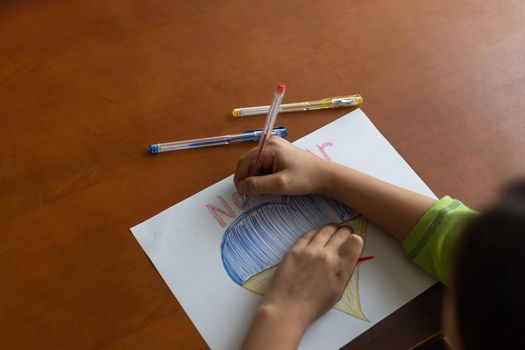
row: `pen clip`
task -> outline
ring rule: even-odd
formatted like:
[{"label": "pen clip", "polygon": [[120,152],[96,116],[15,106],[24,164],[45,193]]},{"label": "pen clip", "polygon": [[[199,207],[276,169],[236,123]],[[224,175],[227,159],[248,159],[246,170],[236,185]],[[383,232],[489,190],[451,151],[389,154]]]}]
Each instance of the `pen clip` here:
[{"label": "pen clip", "polygon": [[[256,132],[262,132],[263,130],[263,128],[258,128],[256,129],[248,130],[241,132],[244,134]],[[286,127],[284,126],[277,126],[279,127],[275,127],[272,129],[272,133],[274,133],[279,130],[286,130]]]},{"label": "pen clip", "polygon": [[331,101],[335,108],[351,106],[356,106],[362,103],[362,97],[359,95],[351,95],[349,96],[343,96],[335,97],[331,98]]},{"label": "pen clip", "polygon": [[259,131],[260,131],[264,130],[262,128],[258,128],[258,129],[247,130],[242,132],[242,134],[247,134]]},{"label": "pen clip", "polygon": [[[275,135],[283,138],[287,136],[288,132],[285,126],[277,126],[279,127],[274,127],[271,132],[272,135]],[[241,132],[244,134],[254,134],[254,136],[253,140],[256,141],[258,140],[263,131],[263,128],[258,128],[256,129],[249,130]]]}]

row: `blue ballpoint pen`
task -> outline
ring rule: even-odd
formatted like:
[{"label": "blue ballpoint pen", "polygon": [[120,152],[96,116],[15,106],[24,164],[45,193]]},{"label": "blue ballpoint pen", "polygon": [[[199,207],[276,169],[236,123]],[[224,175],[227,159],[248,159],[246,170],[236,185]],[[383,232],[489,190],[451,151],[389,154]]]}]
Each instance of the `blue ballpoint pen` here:
[{"label": "blue ballpoint pen", "polygon": [[[258,141],[263,133],[263,129],[253,129],[255,130],[250,130],[237,134],[189,140],[173,142],[153,144],[149,146],[149,152],[154,154],[171,151],[216,146],[239,142],[254,141]],[[286,137],[288,134],[287,130],[283,125],[272,129],[272,135],[283,137]]]}]

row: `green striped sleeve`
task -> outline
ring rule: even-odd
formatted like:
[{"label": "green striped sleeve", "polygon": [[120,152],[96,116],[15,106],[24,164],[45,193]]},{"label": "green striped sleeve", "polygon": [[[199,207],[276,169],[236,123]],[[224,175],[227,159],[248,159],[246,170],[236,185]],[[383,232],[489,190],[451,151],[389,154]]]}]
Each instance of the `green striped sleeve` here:
[{"label": "green striped sleeve", "polygon": [[402,246],[408,256],[413,262],[447,285],[449,281],[450,260],[458,236],[465,226],[471,219],[479,214],[465,206],[459,201],[446,196],[434,204],[423,216],[402,243]]}]

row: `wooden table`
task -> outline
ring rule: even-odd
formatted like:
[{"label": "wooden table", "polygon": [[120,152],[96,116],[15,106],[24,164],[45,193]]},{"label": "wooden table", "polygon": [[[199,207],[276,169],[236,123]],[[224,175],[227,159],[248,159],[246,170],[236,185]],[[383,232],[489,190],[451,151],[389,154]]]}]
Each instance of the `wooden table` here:
[{"label": "wooden table", "polygon": [[[333,1],[288,1],[56,0],[0,1],[0,175],[0,336],[3,348],[201,349],[206,345],[128,229],[134,225],[231,174],[238,158],[252,146],[247,144],[154,156],[145,153],[148,143],[228,133],[261,126],[262,118],[233,119],[230,114],[232,107],[266,104],[276,81],[287,82],[287,102],[360,92],[365,97],[364,111],[413,168],[438,196],[450,194],[479,209],[496,195],[499,186],[525,170],[525,6],[522,0],[411,1],[407,0]],[[439,329],[441,287],[435,287],[352,342],[348,349],[403,349]],[[346,113],[347,109],[282,116],[293,140],[313,131]]]}]

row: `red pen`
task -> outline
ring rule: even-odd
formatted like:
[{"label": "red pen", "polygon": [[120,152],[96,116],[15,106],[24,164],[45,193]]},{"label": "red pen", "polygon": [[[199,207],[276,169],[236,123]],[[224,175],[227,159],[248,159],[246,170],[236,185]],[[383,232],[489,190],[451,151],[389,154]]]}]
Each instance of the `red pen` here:
[{"label": "red pen", "polygon": [[[249,176],[256,176],[261,168],[260,160],[264,147],[266,146],[271,136],[271,130],[273,129],[277,116],[284,95],[285,89],[285,85],[282,83],[278,83],[273,96],[272,102],[270,106],[261,137],[260,137],[257,149],[257,154],[255,160],[251,165]],[[245,193],[242,198],[242,207],[245,207],[248,197]]]},{"label": "red pen", "polygon": [[374,258],[374,256],[366,256],[364,257],[360,257],[357,261],[357,263],[360,263],[365,261],[370,260]]}]

